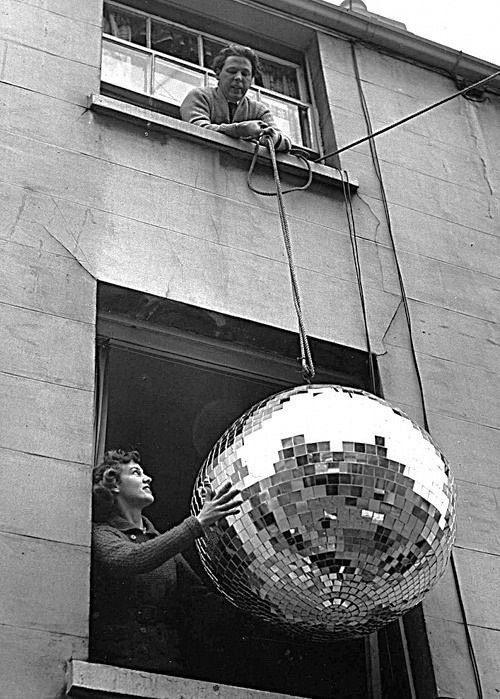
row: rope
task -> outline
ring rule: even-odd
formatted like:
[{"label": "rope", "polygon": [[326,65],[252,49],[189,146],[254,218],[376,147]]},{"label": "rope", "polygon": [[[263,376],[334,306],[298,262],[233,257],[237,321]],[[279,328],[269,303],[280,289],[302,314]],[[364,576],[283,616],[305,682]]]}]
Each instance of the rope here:
[{"label": "rope", "polygon": [[307,162],[309,173],[308,181],[305,185],[284,190],[282,189],[272,137],[266,135],[264,139],[271,159],[275,188],[275,192],[260,191],[251,184],[251,180],[258,154],[259,144],[257,142],[247,178],[248,187],[254,192],[264,196],[277,196],[278,209],[288,263],[292,292],[293,301],[297,318],[299,331],[300,355],[299,360],[303,377],[306,382],[310,383],[315,375],[315,370],[309,344],[302,306],[299,285],[297,277],[283,195],[292,191],[299,191],[308,188],[312,179],[312,172],[309,164],[303,155],[295,153],[297,157]]},{"label": "rope", "polygon": [[349,178],[347,171],[338,170],[341,178],[347,220],[353,257],[362,312],[364,325],[368,359],[368,366],[372,393],[377,394],[377,389],[374,366],[368,322],[363,284],[362,279],[356,230]]}]

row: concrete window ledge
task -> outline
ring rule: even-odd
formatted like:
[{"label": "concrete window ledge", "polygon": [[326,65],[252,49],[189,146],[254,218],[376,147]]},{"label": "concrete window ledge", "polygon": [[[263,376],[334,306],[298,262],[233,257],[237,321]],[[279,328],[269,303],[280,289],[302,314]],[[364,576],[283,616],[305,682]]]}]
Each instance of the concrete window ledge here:
[{"label": "concrete window ledge", "polygon": [[148,699],[301,699],[290,695],[254,690],[186,678],[170,676],[76,660],[68,662],[66,696],[88,699],[107,699],[113,698],[130,699],[139,698]]},{"label": "concrete window ledge", "polygon": [[[196,126],[146,108],[125,102],[115,98],[99,94],[91,94],[88,99],[88,105],[91,110],[114,115],[120,118],[149,125],[148,128],[173,132],[177,136],[228,152],[249,162],[254,150],[254,145],[240,140],[233,139],[223,134]],[[317,163],[310,162],[313,175],[313,180],[327,182],[337,187],[342,187],[342,177],[337,169]],[[307,178],[307,170],[305,165],[299,160],[293,156],[279,153],[277,157],[281,171],[287,172],[304,180]],[[266,149],[260,147],[259,161],[271,163]],[[349,184],[352,191],[356,190],[359,185],[356,179],[349,176]]]}]

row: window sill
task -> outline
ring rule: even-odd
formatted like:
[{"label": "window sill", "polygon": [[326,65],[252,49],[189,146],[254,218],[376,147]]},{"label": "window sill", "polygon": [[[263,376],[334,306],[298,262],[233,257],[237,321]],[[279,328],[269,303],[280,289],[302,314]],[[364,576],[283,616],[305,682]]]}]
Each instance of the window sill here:
[{"label": "window sill", "polygon": [[[99,94],[90,94],[88,105],[93,111],[109,114],[113,114],[120,118],[149,125],[148,128],[173,132],[180,137],[231,153],[235,156],[249,160],[254,150],[254,145],[240,140],[233,139],[217,132],[201,128],[155,111],[111,97]],[[342,187],[342,177],[337,169],[317,163],[310,162],[314,181],[325,182],[335,186]],[[279,153],[277,157],[281,170],[304,179],[307,175],[306,166],[299,160],[293,156]],[[270,160],[266,148],[260,147],[259,160],[264,162]],[[352,191],[356,191],[359,185],[356,179],[349,177],[349,185]]]},{"label": "window sill", "polygon": [[199,699],[300,699],[291,695],[243,688],[203,681],[93,663],[72,659],[68,664],[67,674],[66,695],[86,699],[108,699],[112,697],[152,699],[182,699],[188,697]]}]

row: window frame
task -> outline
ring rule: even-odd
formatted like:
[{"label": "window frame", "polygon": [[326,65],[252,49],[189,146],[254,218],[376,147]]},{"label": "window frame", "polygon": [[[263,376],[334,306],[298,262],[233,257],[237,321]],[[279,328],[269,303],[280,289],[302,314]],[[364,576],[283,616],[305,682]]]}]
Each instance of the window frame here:
[{"label": "window frame", "polygon": [[[222,377],[226,375],[242,378],[249,382],[275,384],[277,391],[283,390],[283,382],[293,386],[302,384],[294,362],[281,356],[273,357],[247,347],[239,347],[233,344],[171,328],[161,327],[152,328],[147,321],[142,322],[114,315],[103,316],[98,312],[97,323],[97,348],[106,348],[106,352],[114,349],[144,358],[165,359],[171,363],[218,373]],[[380,651],[382,635],[388,631],[383,628],[364,639],[364,654],[365,658],[364,675],[367,690],[372,699],[382,699],[382,665]],[[406,629],[404,619],[399,619],[394,630],[403,649],[404,662],[399,668],[402,681],[408,683],[408,692],[404,696],[415,696],[415,685],[411,659],[408,650]],[[142,683],[149,673],[131,666],[120,670],[127,679],[136,675],[140,678],[136,686],[137,693],[130,696],[142,696]],[[271,697],[284,697],[282,688],[277,694],[271,689],[254,689],[243,685],[238,687],[239,696],[257,697],[264,691]],[[92,658],[86,666],[96,673],[96,680],[117,669]],[[97,425],[103,448],[106,440],[108,404],[100,413],[101,425]],[[83,696],[91,696],[96,684],[78,681],[74,683]],[[198,680],[190,675],[189,670],[179,680],[194,689],[201,686]],[[327,370],[328,378],[335,382],[347,380],[344,373]],[[109,367],[101,368],[100,382],[106,381]],[[212,679],[222,687],[232,688],[226,680]],[[152,677],[164,677],[153,673]]]},{"label": "window frame", "polygon": [[[129,95],[134,94],[157,104],[165,104],[167,109],[178,108],[180,103],[164,100],[154,94],[154,63],[158,58],[186,68],[203,76],[204,86],[207,87],[215,81],[215,74],[212,69],[204,65],[203,38],[220,43],[229,43],[229,40],[220,37],[162,17],[113,0],[104,0],[103,12],[102,47],[106,43],[130,48],[150,57],[149,70],[148,91],[141,92],[103,80],[101,75],[101,83],[120,90]],[[296,112],[302,139],[302,143],[293,144],[314,156],[321,153],[321,142],[317,125],[316,108],[312,89],[308,83],[310,69],[307,63],[307,56],[303,55],[304,65],[258,50],[256,54],[264,59],[293,68],[296,72],[300,100],[253,83],[249,91],[258,101],[265,101],[265,97],[297,108]],[[197,35],[199,60],[198,64],[156,50],[151,47],[151,20],[163,22],[184,31]],[[112,6],[118,12],[131,14],[145,19],[146,35],[146,43],[143,45],[122,39],[104,31],[104,6]],[[306,140],[309,145],[303,144]]]}]

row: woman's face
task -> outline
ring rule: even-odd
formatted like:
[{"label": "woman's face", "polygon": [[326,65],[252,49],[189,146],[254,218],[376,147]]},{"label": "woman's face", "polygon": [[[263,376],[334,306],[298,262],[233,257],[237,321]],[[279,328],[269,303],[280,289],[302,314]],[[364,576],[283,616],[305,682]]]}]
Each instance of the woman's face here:
[{"label": "woman's face", "polygon": [[132,461],[127,464],[122,464],[121,468],[119,481],[117,484],[117,499],[131,506],[142,508],[154,502],[154,497],[150,486],[152,479],[143,471],[141,466]]}]

